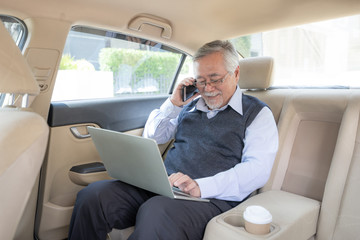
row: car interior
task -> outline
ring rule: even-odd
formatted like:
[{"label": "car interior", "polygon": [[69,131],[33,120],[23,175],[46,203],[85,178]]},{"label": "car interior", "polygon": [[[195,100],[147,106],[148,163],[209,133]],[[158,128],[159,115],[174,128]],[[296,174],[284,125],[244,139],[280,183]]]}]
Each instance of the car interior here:
[{"label": "car interior", "polygon": [[[31,239],[48,240],[67,239],[70,221],[77,193],[90,183],[110,178],[87,130],[89,126],[118,131],[140,136],[150,112],[161,105],[171,94],[178,81],[192,74],[192,56],[203,44],[217,39],[229,40],[236,46],[240,59],[240,76],[238,84],[243,93],[257,97],[270,107],[278,128],[279,147],[270,178],[264,187],[253,192],[250,197],[232,209],[213,218],[207,225],[203,239],[300,239],[328,240],[333,239],[358,239],[360,234],[360,194],[359,190],[360,174],[360,0],[321,0],[313,1],[261,0],[255,1],[233,0],[185,1],[97,0],[48,1],[2,0],[0,6],[0,88],[0,239]],[[273,215],[269,233],[261,235],[246,232],[243,215],[246,207],[259,204]],[[124,229],[113,229],[108,235],[108,239],[127,239],[135,227]],[[164,159],[173,141],[158,146]]]}]

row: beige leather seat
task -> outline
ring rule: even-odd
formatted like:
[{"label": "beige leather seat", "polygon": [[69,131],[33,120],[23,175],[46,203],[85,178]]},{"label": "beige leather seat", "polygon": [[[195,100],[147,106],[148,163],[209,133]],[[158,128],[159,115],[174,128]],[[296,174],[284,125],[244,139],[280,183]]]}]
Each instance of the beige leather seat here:
[{"label": "beige leather seat", "polygon": [[360,193],[359,189],[360,179],[360,157],[359,153],[360,149],[360,92],[349,96],[349,102],[343,117],[338,139],[334,153],[334,157],[330,169],[325,189],[320,215],[316,239],[323,240],[359,239],[360,231],[360,207],[359,203],[360,199]]},{"label": "beige leather seat", "polygon": [[[247,78],[248,82],[242,82],[248,89],[257,89],[246,93],[258,97],[270,106],[278,123],[279,135],[279,149],[270,179],[260,193],[231,210],[212,219],[207,227],[204,239],[209,240],[222,238],[231,239],[326,239],[357,239],[360,233],[359,183],[360,162],[359,149],[360,129],[359,125],[360,101],[360,94],[359,90],[309,89],[305,91],[301,89],[279,89],[267,91],[262,90],[270,87],[266,82],[253,85],[252,78]],[[245,231],[242,215],[248,205],[261,205],[267,208],[273,215],[272,231],[264,236],[258,236],[252,235]]]},{"label": "beige leather seat", "polygon": [[[279,189],[282,189],[283,181],[277,185],[274,184],[274,180],[271,178],[268,183],[269,187],[268,191],[256,195],[243,202],[236,207],[212,219],[208,224],[203,239],[210,240],[222,238],[233,239],[310,239],[316,232],[316,222],[320,206],[319,201],[284,191],[281,191],[276,188],[279,184]],[[293,102],[289,103],[287,99],[289,94],[272,90],[266,90],[271,88],[273,64],[273,59],[268,57],[263,57],[259,58],[254,58],[241,61],[239,85],[242,89],[247,89],[246,93],[257,97],[267,103],[272,111],[279,128],[279,152],[273,168],[272,175],[278,171],[279,155],[283,157],[284,161],[291,159],[297,162],[298,158],[286,156],[280,153],[292,147],[282,149],[284,142],[292,145],[294,141],[283,140],[283,136],[296,135],[297,131],[288,132],[286,128],[286,120],[284,123],[284,115],[291,119],[296,113],[296,111],[289,111],[290,107],[283,107],[283,104],[292,106]],[[273,216],[273,221],[270,234],[265,235],[254,235],[247,233],[244,229],[244,223],[242,215],[248,205],[259,205],[268,209]],[[298,124],[299,120],[290,126]],[[287,168],[285,166],[285,173]]]},{"label": "beige leather seat", "polygon": [[278,124],[279,134],[279,148],[270,179],[261,191],[276,190],[282,190],[320,201],[322,201],[325,185],[332,159],[342,118],[347,105],[348,96],[345,94],[322,89],[311,89],[304,91],[300,89],[282,89],[264,90],[270,88],[271,84],[271,72],[273,65],[271,58],[263,57],[250,59],[246,61],[242,61],[242,65],[246,66],[242,72],[241,78],[238,84],[244,89],[256,89],[245,93],[258,97],[269,105]]},{"label": "beige leather seat", "polygon": [[0,209],[0,239],[33,239],[35,213],[39,172],[44,158],[48,135],[48,127],[45,121],[42,117],[28,109],[28,96],[33,97],[39,93],[39,88],[36,81],[33,76],[30,69],[18,48],[0,21],[0,37],[1,41],[0,50],[0,93],[7,95],[5,101],[8,105],[0,107]]}]

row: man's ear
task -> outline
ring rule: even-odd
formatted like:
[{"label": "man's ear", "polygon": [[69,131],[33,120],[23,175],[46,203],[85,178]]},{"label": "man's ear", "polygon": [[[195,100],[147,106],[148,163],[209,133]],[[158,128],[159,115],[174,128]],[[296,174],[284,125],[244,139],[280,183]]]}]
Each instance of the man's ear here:
[{"label": "man's ear", "polygon": [[235,78],[237,82],[239,81],[240,73],[240,68],[238,65],[234,72]]}]

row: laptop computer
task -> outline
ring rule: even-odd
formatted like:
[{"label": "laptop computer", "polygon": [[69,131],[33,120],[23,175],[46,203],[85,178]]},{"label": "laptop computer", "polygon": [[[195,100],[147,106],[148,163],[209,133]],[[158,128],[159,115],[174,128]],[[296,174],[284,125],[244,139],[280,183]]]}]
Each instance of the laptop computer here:
[{"label": "laptop computer", "polygon": [[179,189],[172,187],[168,179],[168,176],[162,158],[155,140],[127,134],[110,130],[92,127],[88,127],[89,132],[107,171],[111,177],[132,185],[170,198],[188,200],[209,202],[208,199],[197,198],[183,192]]}]

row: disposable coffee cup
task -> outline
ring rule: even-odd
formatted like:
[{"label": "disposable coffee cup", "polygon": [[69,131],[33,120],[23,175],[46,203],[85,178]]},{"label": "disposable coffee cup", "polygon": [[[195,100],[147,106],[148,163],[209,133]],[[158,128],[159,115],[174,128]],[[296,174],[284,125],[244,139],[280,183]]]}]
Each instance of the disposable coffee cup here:
[{"label": "disposable coffee cup", "polygon": [[251,234],[262,235],[266,234],[270,232],[270,225],[272,221],[272,216],[270,212],[268,210],[261,206],[254,205],[252,206],[248,206],[245,211],[243,215],[245,222],[245,230]]}]

